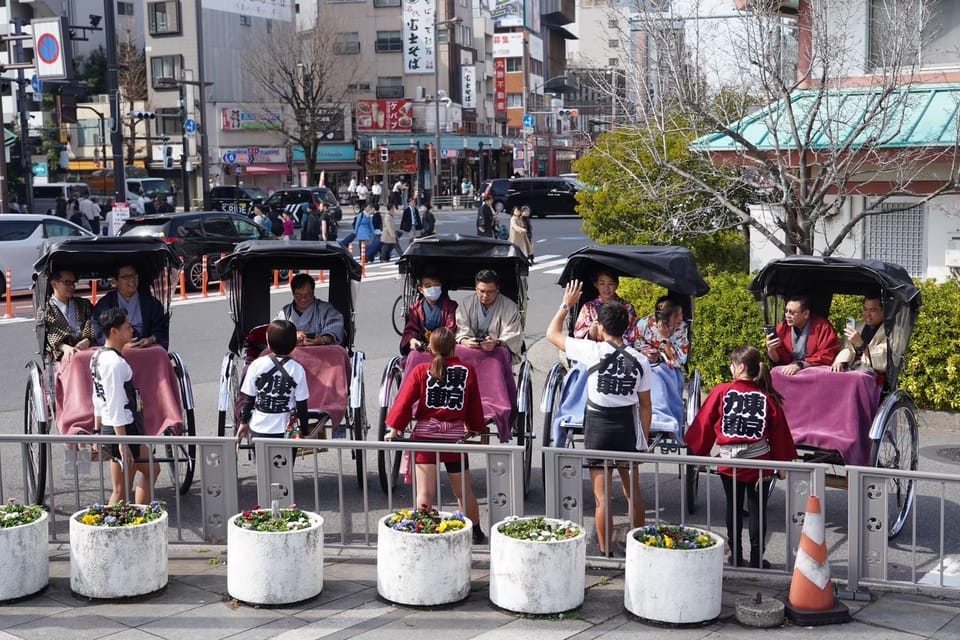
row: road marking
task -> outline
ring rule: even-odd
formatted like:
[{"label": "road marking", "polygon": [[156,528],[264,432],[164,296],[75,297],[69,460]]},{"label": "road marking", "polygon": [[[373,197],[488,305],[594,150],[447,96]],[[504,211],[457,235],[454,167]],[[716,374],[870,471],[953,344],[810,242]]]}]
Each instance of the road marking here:
[{"label": "road marking", "polygon": [[561,275],[564,269],[563,267],[560,268],[552,269],[543,271],[542,273],[549,275]]},{"label": "road marking", "polygon": [[559,258],[561,259],[552,260],[544,262],[537,261],[535,265],[530,268],[531,271],[540,271],[554,267],[561,266],[566,264],[567,260],[566,258]]}]

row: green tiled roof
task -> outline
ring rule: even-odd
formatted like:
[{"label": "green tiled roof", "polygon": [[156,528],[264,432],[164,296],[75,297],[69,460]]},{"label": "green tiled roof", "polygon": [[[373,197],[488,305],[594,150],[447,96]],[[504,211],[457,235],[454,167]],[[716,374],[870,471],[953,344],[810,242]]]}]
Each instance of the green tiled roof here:
[{"label": "green tiled roof", "polygon": [[[870,116],[870,122],[857,136],[851,147],[890,148],[944,147],[956,144],[960,111],[960,83],[948,84],[913,85],[900,89],[901,94],[886,98],[886,113]],[[810,138],[812,150],[834,148],[846,143],[878,102],[881,89],[874,87],[835,90],[826,94],[816,91],[797,91],[789,98],[799,131],[812,119],[814,124]],[[761,150],[794,150],[798,146],[790,133],[789,114],[785,101],[780,100],[730,125],[731,129],[740,132],[744,138]],[[741,151],[742,146],[726,135],[717,133],[701,137],[692,143],[693,150],[712,152]]]}]

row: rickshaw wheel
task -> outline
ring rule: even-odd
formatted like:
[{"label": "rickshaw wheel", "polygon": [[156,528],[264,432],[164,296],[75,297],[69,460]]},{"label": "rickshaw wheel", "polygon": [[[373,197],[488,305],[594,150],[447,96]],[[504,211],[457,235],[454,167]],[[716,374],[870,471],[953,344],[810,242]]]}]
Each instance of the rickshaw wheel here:
[{"label": "rickshaw wheel", "polygon": [[[348,411],[351,433],[354,440],[362,442],[366,440],[366,436],[368,429],[365,413],[364,390],[361,390],[361,397],[360,406],[354,409]],[[363,490],[366,473],[366,451],[363,449],[354,449],[353,453],[355,460],[358,484],[359,488]]]},{"label": "rickshaw wheel", "polygon": [[226,433],[227,416],[228,412],[232,413],[234,422],[233,426],[235,434],[237,420],[236,411],[237,403],[239,396],[241,381],[241,358],[236,354],[230,353],[225,357],[229,358],[229,369],[227,373],[228,378],[226,383],[228,387],[226,391],[228,405],[226,409],[218,411],[218,420],[217,433],[218,437],[224,437]]},{"label": "rickshaw wheel", "polygon": [[[189,492],[195,471],[196,451],[196,445],[168,444],[165,449],[169,474],[173,485],[181,495],[185,495]],[[177,377],[180,394],[181,405],[183,409],[183,435],[196,437],[196,426],[194,410],[192,406],[190,384],[186,366],[177,354],[171,352],[170,359]]]},{"label": "rickshaw wheel", "polygon": [[[384,399],[384,404],[381,408],[378,424],[378,441],[384,441],[387,430],[386,419],[390,408],[395,401],[402,381],[402,371],[399,367],[399,358],[393,358],[384,373],[383,382],[385,386]],[[392,451],[379,450],[377,455],[378,459],[378,474],[381,488],[386,494],[397,489],[402,452]]]},{"label": "rickshaw wheel", "polygon": [[[552,388],[552,398],[544,398],[550,402],[544,405],[544,416],[541,435],[542,435],[541,444],[542,448],[553,446],[552,439],[552,424],[555,408],[559,407],[562,397],[563,379],[565,375],[565,369],[559,362],[552,367],[545,385],[545,393],[551,393],[551,380],[556,379],[556,383]],[[541,458],[542,480],[544,492],[546,488],[546,475],[545,454],[541,452]]]},{"label": "rickshaw wheel", "polygon": [[391,317],[394,330],[398,336],[402,336],[405,327],[407,310],[404,301],[404,297],[401,295],[395,300],[392,311]]},{"label": "rickshaw wheel", "polygon": [[686,503],[687,513],[692,515],[696,513],[698,508],[697,501],[697,497],[699,486],[699,480],[702,466],[689,464],[684,466],[684,476],[686,495]]},{"label": "rickshaw wheel", "polygon": [[529,494],[532,463],[534,430],[533,423],[533,391],[529,376],[529,363],[525,362],[522,366],[519,377],[522,385],[520,393],[523,394],[525,411],[517,415],[516,422],[517,444],[523,447],[523,463],[522,474],[524,499]]},{"label": "rickshaw wheel", "polygon": [[[692,423],[702,403],[702,379],[699,370],[695,370],[687,388],[687,394],[685,410],[686,421],[685,432]],[[693,515],[699,509],[697,504],[700,474],[704,469],[698,465],[685,465],[684,474],[687,513]]]},{"label": "rickshaw wheel", "polygon": [[[870,466],[881,468],[901,470],[916,470],[918,465],[918,429],[915,411],[912,401],[902,397],[895,402],[884,420],[880,437],[871,443]],[[888,501],[887,514],[889,525],[887,530],[889,539],[895,538],[902,530],[914,503],[916,487],[915,481],[901,478],[888,478],[886,489]]]},{"label": "rickshaw wheel", "polygon": [[[46,455],[47,444],[37,443],[30,444],[24,443],[22,447],[25,479],[25,499],[29,500],[34,504],[42,504],[45,495],[46,469],[47,464]],[[39,420],[35,407],[35,390],[32,380],[28,380],[25,395],[24,420],[24,434],[46,434],[48,430],[48,424]]]}]

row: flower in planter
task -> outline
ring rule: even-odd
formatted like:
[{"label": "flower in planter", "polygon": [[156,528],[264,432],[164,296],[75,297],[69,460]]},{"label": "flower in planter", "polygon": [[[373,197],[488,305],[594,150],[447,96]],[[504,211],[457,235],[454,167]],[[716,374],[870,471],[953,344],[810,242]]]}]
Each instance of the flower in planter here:
[{"label": "flower in planter", "polygon": [[576,538],[583,533],[583,529],[570,521],[550,522],[541,516],[530,518],[523,518],[511,515],[499,528],[500,533],[515,539],[548,542]]},{"label": "flower in planter", "polygon": [[5,528],[11,528],[31,523],[41,518],[44,512],[42,507],[34,505],[26,505],[18,503],[12,497],[7,504],[0,506],[0,529]]},{"label": "flower in planter", "polygon": [[139,505],[127,503],[122,501],[112,505],[103,505],[96,503],[91,506],[84,512],[77,515],[76,519],[86,525],[100,527],[127,527],[145,524],[160,518],[166,509],[163,502],[155,500],[148,505]]},{"label": "flower in planter", "polygon": [[692,528],[674,525],[656,524],[658,525],[649,525],[640,529],[634,534],[637,541],[649,547],[676,549],[686,550],[691,549],[701,549],[711,547],[717,544],[716,538],[708,535],[701,530]]},{"label": "flower in planter", "polygon": [[252,509],[242,512],[241,516],[234,521],[237,527],[261,532],[285,532],[306,529],[313,525],[307,514],[295,505],[285,508],[278,509],[276,518],[272,509],[261,509],[259,505],[255,505]]},{"label": "flower in planter", "polygon": [[452,532],[462,529],[466,526],[465,515],[458,511],[450,515],[443,516],[434,508],[423,504],[419,509],[413,511],[402,509],[392,514],[386,521],[386,525],[392,529],[411,533],[438,534]]}]

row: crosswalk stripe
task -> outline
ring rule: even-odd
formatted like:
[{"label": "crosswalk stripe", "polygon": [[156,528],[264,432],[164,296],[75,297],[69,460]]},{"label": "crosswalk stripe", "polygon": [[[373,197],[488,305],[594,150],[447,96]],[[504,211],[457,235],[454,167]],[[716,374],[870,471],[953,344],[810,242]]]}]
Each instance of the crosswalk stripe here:
[{"label": "crosswalk stripe", "polygon": [[535,265],[530,268],[531,271],[539,271],[550,268],[566,264],[567,260],[566,258],[561,258],[559,259],[542,262],[538,260]]},{"label": "crosswalk stripe", "polygon": [[559,268],[553,269],[543,271],[544,274],[553,275],[558,275],[562,273],[563,271],[563,267]]}]

